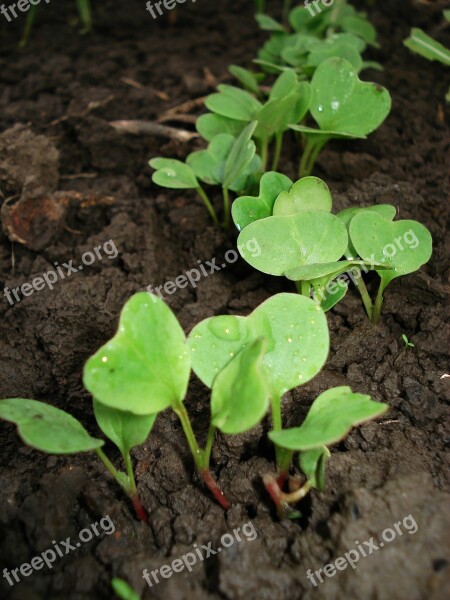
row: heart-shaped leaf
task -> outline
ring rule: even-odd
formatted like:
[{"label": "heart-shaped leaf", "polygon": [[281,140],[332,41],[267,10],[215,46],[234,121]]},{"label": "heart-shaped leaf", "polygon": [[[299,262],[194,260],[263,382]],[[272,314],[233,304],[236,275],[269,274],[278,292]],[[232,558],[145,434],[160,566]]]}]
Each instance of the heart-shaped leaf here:
[{"label": "heart-shaped leaf", "polygon": [[160,186],[173,189],[195,189],[199,188],[199,183],[192,169],[186,164],[178,160],[162,158],[154,158],[149,161],[150,166],[156,170],[152,177],[153,182]]},{"label": "heart-shaped leaf", "polygon": [[[345,226],[335,215],[322,211],[304,211],[295,215],[287,216],[271,217],[254,222],[247,226],[240,234],[238,240],[238,248],[243,258],[255,268],[265,273],[280,276],[294,268],[310,264],[334,262],[341,258],[348,244],[348,236]],[[256,240],[261,250],[258,256],[248,251],[248,240]]]},{"label": "heart-shaped leaf", "polygon": [[307,479],[311,487],[318,489],[320,491],[324,491],[325,487],[326,464],[330,456],[330,452],[326,446],[325,446],[302,452],[300,453],[299,460],[300,467]]},{"label": "heart-shaped leaf", "polygon": [[118,447],[124,459],[128,456],[131,449],[144,443],[149,435],[158,414],[148,415],[137,415],[132,413],[111,408],[99,402],[94,399],[93,403],[95,416],[98,424],[103,433]]},{"label": "heart-shaped leaf", "polygon": [[241,349],[260,337],[266,338],[267,348],[262,363],[272,397],[280,397],[287,391],[310,380],[320,371],[326,360],[329,348],[328,326],[324,312],[310,299],[300,295],[283,293],[274,296],[263,303],[249,317],[229,316],[213,317],[199,323],[192,331],[188,338],[188,344],[191,350],[193,368],[198,377],[210,388],[215,377]]},{"label": "heart-shaped leaf", "polygon": [[332,196],[326,183],[317,177],[309,176],[298,180],[292,187],[289,192],[281,192],[275,202],[273,208],[273,216],[293,215],[306,210],[317,210],[330,212],[332,207]]},{"label": "heart-shaped leaf", "polygon": [[383,287],[387,286],[389,282],[396,278],[413,272],[429,261],[432,253],[432,238],[426,227],[416,221],[410,220],[404,220],[393,222],[376,213],[368,211],[362,211],[353,218],[350,223],[350,238],[357,253],[363,260],[373,260],[380,264],[387,263],[393,267],[390,269],[377,271],[383,282]]},{"label": "heart-shaped leaf", "polygon": [[387,90],[378,84],[364,82],[359,79],[356,70],[347,60],[340,58],[330,58],[322,63],[316,70],[311,82],[312,94],[310,105],[310,111],[321,131],[301,126],[291,126],[296,130],[325,136],[329,138],[343,136],[363,138],[379,127],[389,114],[391,106],[391,99]]},{"label": "heart-shaped leaf", "polygon": [[217,134],[227,134],[235,138],[240,134],[245,126],[245,121],[239,121],[211,113],[206,113],[198,118],[196,122],[196,129],[204,139],[210,142]]},{"label": "heart-shaped leaf", "polygon": [[0,400],[0,418],[15,423],[18,427],[18,433],[26,444],[38,450],[52,454],[70,454],[89,451],[97,449],[104,445],[104,441],[91,437],[79,421],[67,413],[50,405],[34,400],[19,398]]},{"label": "heart-shaped leaf", "polygon": [[368,395],[353,393],[350,387],[344,386],[326,390],[314,401],[302,426],[281,431],[273,431],[269,433],[270,439],[279,446],[294,451],[304,451],[331,445],[345,437],[351,428],[379,416],[388,410],[388,405],[372,401]]},{"label": "heart-shaped leaf", "polygon": [[[385,218],[391,221],[395,218],[396,213],[396,209],[394,206],[386,204],[379,205],[375,205],[367,207],[351,207],[340,211],[337,215],[343,222],[349,231],[350,223],[354,216],[362,211],[367,210],[380,214]],[[349,260],[357,258],[357,253],[349,237],[349,245],[344,255]]]},{"label": "heart-shaped leaf", "polygon": [[231,119],[249,122],[255,120],[257,114],[262,106],[260,102],[249,93],[233,86],[223,84],[218,86],[219,92],[211,95],[206,98],[205,103],[206,107],[212,112]]},{"label": "heart-shaped leaf", "polygon": [[140,415],[156,414],[170,406],[174,406],[183,401],[187,388],[190,372],[190,356],[186,346],[184,333],[175,316],[166,304],[156,296],[143,292],[134,295],[124,306],[120,317],[118,333],[86,362],[83,379],[85,386],[96,400],[110,407]]},{"label": "heart-shaped leaf", "polygon": [[242,433],[255,426],[265,415],[269,406],[269,390],[262,369],[262,362],[265,351],[265,338],[260,338],[246,345],[218,374],[214,380],[211,397],[211,423],[225,434],[237,434]]},{"label": "heart-shaped leaf", "polygon": [[232,205],[232,214],[234,222],[239,232],[252,222],[271,216],[274,203],[281,192],[288,191],[292,186],[292,181],[283,174],[275,172],[267,172],[261,177],[260,184],[259,196],[242,196],[236,199]]}]

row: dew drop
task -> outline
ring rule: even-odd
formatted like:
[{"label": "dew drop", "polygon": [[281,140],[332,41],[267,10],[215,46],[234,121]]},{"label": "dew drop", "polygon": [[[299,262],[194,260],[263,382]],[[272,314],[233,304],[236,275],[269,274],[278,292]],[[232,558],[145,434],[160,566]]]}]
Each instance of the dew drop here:
[{"label": "dew drop", "polygon": [[101,359],[103,363],[106,363],[108,361],[108,357],[104,356],[105,357],[101,357],[103,358]]}]

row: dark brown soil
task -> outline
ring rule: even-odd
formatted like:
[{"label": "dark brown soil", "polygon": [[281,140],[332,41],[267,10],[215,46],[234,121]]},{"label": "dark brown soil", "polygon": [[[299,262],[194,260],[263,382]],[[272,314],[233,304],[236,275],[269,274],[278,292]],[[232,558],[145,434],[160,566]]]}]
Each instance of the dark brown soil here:
[{"label": "dark brown soil", "polygon": [[[338,210],[353,204],[388,202],[398,206],[401,218],[417,218],[431,230],[434,240],[434,257],[420,272],[390,284],[381,325],[370,325],[354,292],[329,314],[332,350],[322,375],[284,399],[285,424],[299,424],[317,393],[342,383],[391,405],[387,417],[358,428],[331,452],[326,493],[313,493],[301,506],[305,516],[299,521],[279,522],[261,485],[261,475],[273,469],[273,452],[266,440],[267,423],[243,436],[217,440],[213,454],[213,470],[234,506],[226,515],[197,481],[178,421],[170,412],[160,416],[149,440],[134,455],[142,500],[150,515],[149,526],[137,522],[127,501],[92,453],[77,457],[50,457],[23,447],[12,425],[0,423],[0,568],[14,569],[44,550],[109,514],[115,525],[115,534],[98,538],[11,588],[2,577],[1,597],[17,600],[69,600],[113,598],[109,583],[113,575],[127,579],[144,598],[185,599],[286,599],[439,600],[450,598],[449,447],[448,390],[449,326],[446,318],[448,267],[445,240],[449,192],[448,169],[449,131],[444,99],[450,80],[450,71],[410,54],[401,44],[413,24],[424,27],[448,44],[436,4],[390,0],[370,12],[380,33],[381,49],[371,54],[386,70],[367,74],[391,89],[394,110],[385,124],[365,142],[332,144],[323,154],[315,171],[331,185]],[[64,214],[64,226],[44,227],[40,218],[30,235],[38,240],[34,251],[1,235],[1,287],[13,288],[72,258],[76,264],[84,252],[112,239],[120,252],[117,259],[101,261],[10,307],[5,297],[1,302],[0,397],[37,398],[69,410],[97,435],[90,398],[81,385],[81,370],[86,358],[113,334],[121,307],[134,291],[172,279],[203,260],[220,259],[234,243],[214,228],[199,201],[190,193],[169,193],[153,185],[147,159],[158,154],[184,157],[195,144],[181,145],[154,138],[119,136],[107,123],[117,119],[154,119],[168,108],[210,92],[204,69],[219,79],[226,78],[229,63],[249,64],[264,36],[256,31],[250,1],[185,3],[174,28],[152,21],[142,0],[117,2],[95,2],[96,33],[82,38],[69,22],[75,12],[71,1],[43,5],[30,45],[20,53],[15,46],[22,23],[2,24],[0,131],[22,123],[22,127],[0,137],[0,189],[4,198],[46,195]],[[246,314],[275,291],[290,290],[288,282],[260,276],[240,261],[167,299],[187,331],[203,317],[225,313]],[[259,535],[254,542],[243,542],[149,589],[142,577],[143,568],[152,570],[192,550],[192,544],[217,544],[222,534],[251,519]],[[420,528],[414,535],[405,535],[314,589],[305,575],[340,557],[359,540],[379,539],[382,530],[411,514]],[[187,404],[200,438],[206,434],[208,392],[193,380]],[[283,171],[294,177],[297,151],[293,143],[283,158]],[[413,349],[403,348],[402,332],[415,344]],[[140,83],[137,88],[123,81],[127,78]]]}]

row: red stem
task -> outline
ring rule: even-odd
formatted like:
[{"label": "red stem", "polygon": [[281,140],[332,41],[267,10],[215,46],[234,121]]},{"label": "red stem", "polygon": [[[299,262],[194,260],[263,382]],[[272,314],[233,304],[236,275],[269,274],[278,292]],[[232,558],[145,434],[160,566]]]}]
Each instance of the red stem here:
[{"label": "red stem", "polygon": [[201,470],[200,473],[204,483],[206,485],[220,505],[226,510],[230,509],[232,506],[218,486],[216,482],[212,476],[209,470]]},{"label": "red stem", "polygon": [[131,499],[137,518],[138,516],[138,519],[146,523],[148,523],[148,515],[146,511],[142,505],[140,499],[138,495],[129,498]]},{"label": "red stem", "polygon": [[282,490],[288,476],[288,471],[284,471],[280,473],[276,481],[277,481],[278,487]]}]

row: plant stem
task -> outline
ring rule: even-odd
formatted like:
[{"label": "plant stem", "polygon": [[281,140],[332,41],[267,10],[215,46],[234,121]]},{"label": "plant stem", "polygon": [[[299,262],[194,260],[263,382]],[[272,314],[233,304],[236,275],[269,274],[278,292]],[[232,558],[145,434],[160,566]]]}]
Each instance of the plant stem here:
[{"label": "plant stem", "polygon": [[381,279],[380,284],[373,309],[372,316],[372,323],[377,324],[379,323],[380,319],[383,300],[383,293],[386,286]]},{"label": "plant stem", "polygon": [[84,26],[83,33],[89,32],[92,28],[92,13],[90,4],[90,0],[76,0],[78,10],[82,21]]},{"label": "plant stem", "polygon": [[[281,398],[277,396],[272,396],[270,400],[271,405],[272,425],[272,431],[281,431],[282,429],[281,402]],[[285,461],[285,453],[284,449],[276,445],[275,444],[275,449],[277,468],[279,475],[282,476],[285,471],[284,467]]]},{"label": "plant stem", "polygon": [[297,502],[304,498],[309,492],[311,488],[310,482],[306,481],[304,485],[296,491],[288,494],[284,493],[282,495],[282,500],[289,504],[292,504]]},{"label": "plant stem", "polygon": [[214,222],[217,226],[220,226],[218,218],[209,198],[206,193],[201,186],[200,188],[196,188],[196,190],[202,199],[210,215]]},{"label": "plant stem", "polygon": [[274,158],[273,156],[272,169],[273,171],[277,171],[279,164],[283,142],[283,132],[281,132],[276,134],[275,143]]},{"label": "plant stem", "polygon": [[362,276],[354,279],[355,285],[359,292],[361,296],[368,318],[372,320],[373,305],[370,297],[365,283]]},{"label": "plant stem", "polygon": [[265,172],[267,169],[268,155],[268,151],[269,143],[268,139],[265,139],[261,141],[261,154],[262,168],[262,172]]},{"label": "plant stem", "polygon": [[285,500],[285,496],[279,486],[276,478],[273,475],[267,474],[263,476],[263,482],[267,492],[276,506],[278,514],[281,519],[288,518],[296,518],[302,515],[299,512],[291,508]]},{"label": "plant stem", "polygon": [[225,230],[228,230],[230,225],[230,209],[229,192],[228,188],[224,187],[222,189],[223,194],[224,210],[224,219],[223,226]]},{"label": "plant stem", "polygon": [[108,471],[124,491],[131,500],[137,517],[146,523],[148,522],[148,516],[140,501],[135,482],[130,456],[124,457],[127,469],[128,477],[128,485],[124,482],[125,477],[123,473],[119,473],[112,463],[101,449],[97,448],[95,451],[100,459],[103,463]]},{"label": "plant stem", "polygon": [[208,434],[207,444],[205,450],[201,449],[198,444],[187,412],[183,403],[178,403],[173,409],[179,418],[181,423],[198,472],[201,476],[205,484],[222,507],[227,511],[231,505],[213,478],[209,468],[209,460],[215,429],[211,425]]}]

